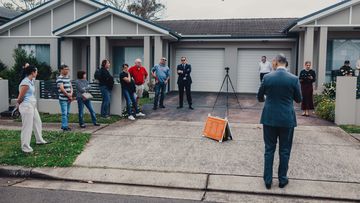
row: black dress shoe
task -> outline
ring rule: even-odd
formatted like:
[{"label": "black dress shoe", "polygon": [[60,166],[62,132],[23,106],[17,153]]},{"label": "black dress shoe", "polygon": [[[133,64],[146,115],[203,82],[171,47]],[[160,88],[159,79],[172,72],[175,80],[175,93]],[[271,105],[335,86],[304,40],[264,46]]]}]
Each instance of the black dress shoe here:
[{"label": "black dress shoe", "polygon": [[178,106],[177,109],[179,109],[183,108],[183,106]]},{"label": "black dress shoe", "polygon": [[153,110],[157,110],[157,107],[155,106],[154,105]]},{"label": "black dress shoe", "polygon": [[191,106],[189,106],[190,111],[191,110],[193,110],[195,109]]},{"label": "black dress shoe", "polygon": [[80,128],[86,128],[86,125],[82,124],[81,126],[80,124]]},{"label": "black dress shoe", "polygon": [[167,108],[163,105],[162,105],[160,106],[158,107],[160,108]]},{"label": "black dress shoe", "polygon": [[279,183],[279,188],[284,188],[287,184],[288,186],[289,181],[287,181],[283,183]]},{"label": "black dress shoe", "polygon": [[271,184],[265,184],[267,190],[268,188],[268,190],[271,189]]},{"label": "black dress shoe", "polygon": [[99,123],[95,123],[94,126],[100,126],[100,124]]}]

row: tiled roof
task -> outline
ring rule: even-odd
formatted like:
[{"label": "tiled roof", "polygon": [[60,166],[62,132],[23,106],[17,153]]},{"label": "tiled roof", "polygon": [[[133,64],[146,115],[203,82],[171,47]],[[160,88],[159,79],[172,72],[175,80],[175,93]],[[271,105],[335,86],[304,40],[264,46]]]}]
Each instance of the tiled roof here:
[{"label": "tiled roof", "polygon": [[0,7],[0,18],[3,18],[10,19],[14,17],[16,17],[16,16],[21,14],[21,12],[15,11],[2,7]]},{"label": "tiled roof", "polygon": [[287,35],[282,31],[297,19],[295,18],[252,18],[250,19],[225,19],[203,20],[164,20],[155,22],[176,32],[182,35],[225,35],[233,37],[284,37]]}]

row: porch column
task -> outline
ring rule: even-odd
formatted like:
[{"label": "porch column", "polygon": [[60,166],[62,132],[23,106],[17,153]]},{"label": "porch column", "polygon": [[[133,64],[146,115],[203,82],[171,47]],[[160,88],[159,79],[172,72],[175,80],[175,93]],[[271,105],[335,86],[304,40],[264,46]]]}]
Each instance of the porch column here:
[{"label": "porch column", "polygon": [[101,61],[105,59],[109,59],[108,46],[109,48],[107,38],[105,36],[101,36],[100,38],[99,51],[100,49],[99,57],[99,61],[101,64]]},{"label": "porch column", "polygon": [[89,72],[90,76],[90,81],[93,81],[94,79],[94,74],[96,70],[98,64],[96,64],[97,62],[96,56],[97,45],[96,41],[97,41],[95,36],[91,37],[90,38],[90,74]]},{"label": "porch column", "polygon": [[305,61],[311,61],[313,64],[313,58],[314,40],[314,27],[307,27],[306,29],[304,43],[304,59],[303,63],[304,65]]},{"label": "porch column", "polygon": [[147,67],[147,70],[149,73],[151,68],[153,68],[149,66],[151,66],[151,45],[150,36],[145,36],[144,39],[143,43],[145,44],[143,44],[144,50],[144,59],[143,64],[146,69]]},{"label": "porch column", "polygon": [[318,91],[322,91],[323,89],[323,85],[321,84],[325,83],[326,71],[326,67],[327,49],[327,45],[328,31],[328,27],[322,27],[320,28],[319,47],[319,59],[318,70],[317,77],[318,75],[317,82],[317,89]]},{"label": "porch column", "polygon": [[304,32],[300,32],[299,34],[298,49],[298,61],[297,68],[298,66],[297,75],[301,74],[300,73],[300,71],[301,71],[304,64],[303,65],[304,59],[304,39],[305,34]]},{"label": "porch column", "polygon": [[163,58],[163,42],[160,36],[155,36],[154,39],[154,51],[155,49],[154,58],[154,64],[158,64],[161,58],[162,56]]}]

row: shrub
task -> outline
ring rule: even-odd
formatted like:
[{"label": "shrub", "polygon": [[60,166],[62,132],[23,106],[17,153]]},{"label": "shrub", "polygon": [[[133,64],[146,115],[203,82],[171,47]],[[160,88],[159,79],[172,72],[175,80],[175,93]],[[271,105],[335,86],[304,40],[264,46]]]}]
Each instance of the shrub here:
[{"label": "shrub", "polygon": [[335,99],[336,95],[336,82],[332,81],[333,82],[325,83],[324,85],[324,89],[322,93],[323,95],[329,97],[327,98]]},{"label": "shrub", "polygon": [[22,77],[23,66],[26,62],[38,68],[38,75],[37,79],[42,80],[49,80],[52,74],[52,70],[50,66],[45,63],[41,63],[37,61],[35,57],[32,55],[28,55],[23,49],[19,48],[18,48],[14,50],[14,52],[13,57],[15,62],[12,68],[13,69],[8,70],[8,72],[4,74],[4,78],[9,80],[9,94],[11,98],[16,98],[18,94],[18,85],[20,84]]},{"label": "shrub", "polygon": [[316,113],[319,117],[333,122],[335,119],[335,103],[334,99],[332,99],[326,96],[324,96],[319,102],[316,107],[315,110]]}]

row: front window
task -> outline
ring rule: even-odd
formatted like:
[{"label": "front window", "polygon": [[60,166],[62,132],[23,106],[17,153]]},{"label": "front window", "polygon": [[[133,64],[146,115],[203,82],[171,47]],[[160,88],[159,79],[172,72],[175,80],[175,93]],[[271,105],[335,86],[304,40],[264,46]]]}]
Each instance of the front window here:
[{"label": "front window", "polygon": [[47,63],[45,64],[50,65],[50,45],[46,44],[23,44],[19,45],[19,48],[25,50],[28,55],[31,55],[36,58],[38,62],[43,63]]},{"label": "front window", "polygon": [[360,39],[335,39],[333,40],[329,40],[328,43],[327,55],[326,76],[326,82],[329,82],[333,80],[336,74],[336,71],[340,69],[340,67],[344,65],[344,60],[349,60],[351,68],[355,69],[356,67],[356,63],[360,58]]}]

